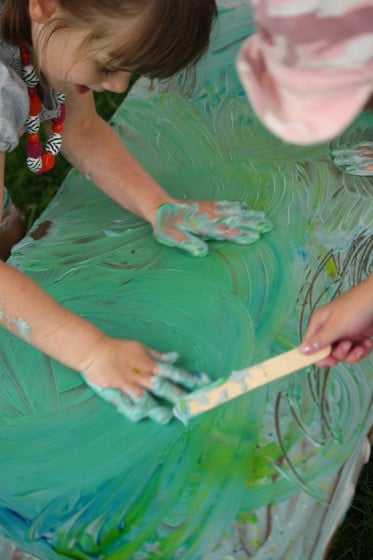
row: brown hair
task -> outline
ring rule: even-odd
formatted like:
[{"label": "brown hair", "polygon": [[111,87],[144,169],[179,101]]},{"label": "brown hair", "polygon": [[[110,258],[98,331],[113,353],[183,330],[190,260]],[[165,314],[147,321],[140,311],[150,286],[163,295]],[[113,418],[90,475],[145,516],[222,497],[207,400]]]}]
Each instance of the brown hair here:
[{"label": "brown hair", "polygon": [[[116,19],[127,18],[130,24],[130,31],[119,46],[113,46],[110,56],[110,66],[114,69],[124,69],[151,78],[166,78],[194,63],[203,55],[208,45],[212,26],[217,14],[216,0],[59,0],[60,7],[68,14],[66,19],[51,20],[52,26],[47,37],[57,29],[67,28],[73,25],[91,29],[89,36],[82,46],[83,50],[88,48],[91,39],[110,37],[110,30],[105,22],[105,16]],[[31,29],[28,7],[28,0],[4,0],[3,10],[1,16],[1,33],[4,40],[13,45],[32,46]]]}]

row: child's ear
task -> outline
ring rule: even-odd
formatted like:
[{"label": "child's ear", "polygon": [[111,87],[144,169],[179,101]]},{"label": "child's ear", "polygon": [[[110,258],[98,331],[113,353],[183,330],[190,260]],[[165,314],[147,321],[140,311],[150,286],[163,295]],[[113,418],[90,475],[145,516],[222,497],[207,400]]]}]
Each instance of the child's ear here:
[{"label": "child's ear", "polygon": [[57,0],[29,0],[29,13],[31,21],[38,23],[46,23],[52,17],[55,12],[60,6]]}]

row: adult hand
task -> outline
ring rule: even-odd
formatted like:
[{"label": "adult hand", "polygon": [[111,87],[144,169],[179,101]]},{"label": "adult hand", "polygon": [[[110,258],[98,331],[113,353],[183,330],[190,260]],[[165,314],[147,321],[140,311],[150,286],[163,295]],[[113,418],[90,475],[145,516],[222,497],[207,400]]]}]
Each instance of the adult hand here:
[{"label": "adult hand", "polygon": [[194,256],[205,256],[208,252],[208,244],[203,240],[225,240],[244,245],[255,243],[263,233],[271,232],[272,224],[265,216],[264,212],[250,210],[244,203],[225,201],[211,201],[193,200],[189,201],[163,204],[158,207],[156,217],[156,224],[154,228],[154,236],[160,243],[170,246],[179,248]]}]

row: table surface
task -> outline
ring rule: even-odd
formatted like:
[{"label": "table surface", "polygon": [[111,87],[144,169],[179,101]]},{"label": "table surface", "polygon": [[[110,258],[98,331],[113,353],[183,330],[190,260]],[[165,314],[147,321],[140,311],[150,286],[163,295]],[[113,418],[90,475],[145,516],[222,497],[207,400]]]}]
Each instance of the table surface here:
[{"label": "table surface", "polygon": [[[29,275],[61,303],[116,336],[138,339],[160,351],[179,349],[181,366],[208,372],[214,379],[298,345],[312,310],[363,278],[372,269],[372,179],[344,175],[331,163],[327,144],[307,149],[283,144],[263,129],[250,108],[235,73],[234,59],[241,42],[253,29],[246,1],[220,1],[220,25],[208,56],[198,66],[196,76],[180,76],[150,89],[147,80],[140,80],[112,119],[114,128],[139,160],[167,190],[179,197],[215,198],[245,201],[256,210],[264,210],[275,224],[274,230],[249,248],[212,241],[209,256],[198,260],[154,242],[149,225],[116,205],[74,170],[26,238],[17,247],[9,261]],[[0,438],[3,458],[0,467],[0,550],[4,559],[16,557],[55,560],[66,558],[222,560],[320,559],[353,494],[357,475],[368,454],[366,434],[373,423],[371,359],[352,367],[341,364],[329,371],[311,368],[257,390],[195,419],[186,428],[176,421],[163,428],[147,421],[132,425],[85,385],[79,374],[51,360],[4,331],[0,335],[0,365],[6,389],[0,400]]]}]

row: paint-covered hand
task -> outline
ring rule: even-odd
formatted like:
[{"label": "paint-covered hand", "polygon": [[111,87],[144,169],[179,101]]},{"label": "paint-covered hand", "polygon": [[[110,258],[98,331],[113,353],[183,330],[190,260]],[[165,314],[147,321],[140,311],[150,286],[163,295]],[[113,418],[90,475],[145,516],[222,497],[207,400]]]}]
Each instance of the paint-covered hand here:
[{"label": "paint-covered hand", "polygon": [[119,413],[127,417],[130,421],[135,422],[148,418],[159,424],[167,424],[173,417],[173,405],[184,395],[189,391],[200,388],[209,382],[208,375],[201,373],[192,373],[174,366],[179,356],[176,352],[163,354],[147,348],[139,342],[105,337],[100,349],[93,354],[87,367],[81,368],[81,372],[86,382],[100,397],[114,405]]},{"label": "paint-covered hand", "polygon": [[244,245],[251,244],[259,240],[261,234],[269,232],[272,228],[272,224],[266,217],[264,212],[250,210],[245,203],[225,201],[190,201],[163,204],[157,209],[156,222],[154,229],[154,236],[160,243],[170,246],[179,248],[194,256],[205,256],[208,252],[208,244],[203,240],[225,240]]},{"label": "paint-covered hand", "polygon": [[373,176],[373,142],[362,142],[345,148],[338,148],[330,150],[330,156],[334,164],[344,172],[351,175],[366,176]]}]

